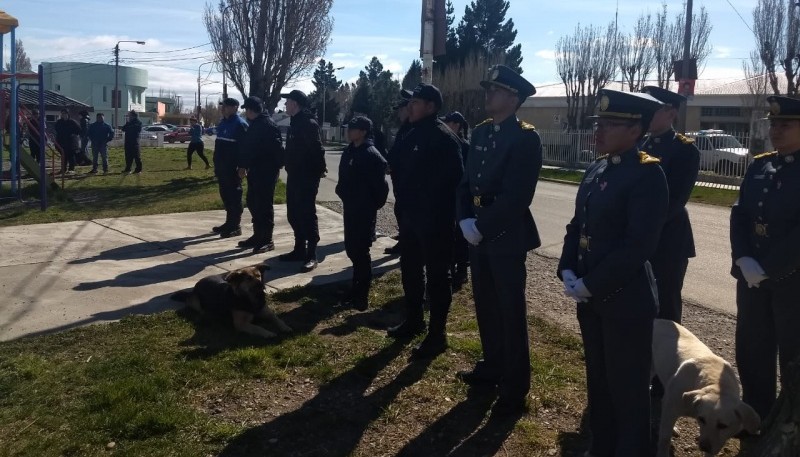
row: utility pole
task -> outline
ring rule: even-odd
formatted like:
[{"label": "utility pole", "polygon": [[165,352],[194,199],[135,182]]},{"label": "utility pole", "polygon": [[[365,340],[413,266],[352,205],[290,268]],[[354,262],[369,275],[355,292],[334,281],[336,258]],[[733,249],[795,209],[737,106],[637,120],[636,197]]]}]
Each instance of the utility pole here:
[{"label": "utility pole", "polygon": [[119,58],[119,51],[120,53],[119,44],[122,43],[135,43],[140,45],[144,45],[146,41],[140,41],[122,40],[117,42],[114,48],[115,64],[115,80],[114,93],[112,99],[113,104],[114,108],[114,128],[115,133],[119,125],[118,118],[118,110],[121,103],[121,96],[119,92],[118,80]]},{"label": "utility pole", "polygon": [[421,82],[431,85],[433,77],[432,71],[434,56],[434,33],[435,27],[434,4],[434,0],[422,0],[423,15],[421,53],[422,55],[422,61]]},{"label": "utility pole", "polygon": [[214,60],[209,62],[205,62],[200,64],[198,68],[197,87],[197,101],[196,105],[197,111],[197,118],[200,122],[201,111],[201,107],[200,102],[202,100],[201,95],[201,80],[200,71],[203,65],[216,63]]},{"label": "utility pole", "polygon": [[[691,43],[691,41],[693,6],[693,0],[687,0],[686,6],[684,44],[683,57],[683,64],[681,70],[682,74],[679,80],[679,84],[688,81],[690,74]],[[686,93],[687,100],[681,104],[679,115],[679,126],[678,130],[684,134],[686,130],[686,122],[688,99],[688,93]],[[680,86],[678,92],[682,92]]]},{"label": "utility pole", "polygon": [[[327,71],[325,74],[325,80],[323,83],[322,107],[321,122],[321,127],[324,128],[325,119],[326,115],[326,107],[327,91],[327,87],[330,82],[328,78]],[[336,71],[341,70],[345,67],[338,67],[333,70]]]}]

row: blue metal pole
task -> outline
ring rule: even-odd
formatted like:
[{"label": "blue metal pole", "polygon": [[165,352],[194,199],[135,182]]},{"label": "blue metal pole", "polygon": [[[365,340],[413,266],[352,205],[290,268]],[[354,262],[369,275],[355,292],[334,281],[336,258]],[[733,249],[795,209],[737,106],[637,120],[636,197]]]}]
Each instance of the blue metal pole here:
[{"label": "blue metal pole", "polygon": [[[0,125],[0,190],[2,189],[3,164],[3,146],[2,135],[1,133],[5,126]],[[3,88],[3,81],[4,80],[0,79],[0,120],[5,113],[4,106],[4,96],[2,88]],[[4,45],[3,41],[4,35],[0,33],[0,74],[2,74],[2,70],[3,54]]]},{"label": "blue metal pole", "polygon": [[41,210],[44,211],[47,209],[47,186],[48,180],[46,174],[46,157],[45,155],[47,143],[45,116],[44,89],[44,76],[43,67],[40,63],[38,67],[39,99],[39,121],[38,125],[39,133],[39,146],[40,186],[40,194]]},{"label": "blue metal pole", "polygon": [[17,181],[18,167],[19,163],[18,150],[18,140],[17,136],[18,132],[17,101],[17,80],[16,73],[17,69],[16,60],[16,51],[15,28],[11,28],[11,35],[10,52],[11,56],[10,60],[11,64],[11,90],[10,113],[11,118],[10,127],[10,138],[11,142],[10,147],[11,179],[11,192],[13,196],[20,192]]}]

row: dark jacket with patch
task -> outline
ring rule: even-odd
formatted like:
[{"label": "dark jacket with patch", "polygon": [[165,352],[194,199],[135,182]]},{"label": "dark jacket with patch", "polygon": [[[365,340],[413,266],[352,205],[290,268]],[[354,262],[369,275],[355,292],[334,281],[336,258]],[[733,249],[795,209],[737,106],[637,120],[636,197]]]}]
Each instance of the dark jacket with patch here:
[{"label": "dark jacket with patch", "polygon": [[666,178],[669,190],[669,202],[666,220],[661,235],[655,258],[692,258],[696,255],[692,229],[686,205],[689,200],[699,172],[700,153],[692,140],[671,129],[662,135],[646,138],[641,148],[650,155],[659,158]]},{"label": "dark jacket with patch", "polygon": [[284,152],[280,130],[267,114],[261,113],[256,118],[251,120],[239,146],[238,163],[239,168],[248,168],[248,174],[257,173],[265,173],[272,175],[283,166]]},{"label": "dark jacket with patch", "polygon": [[[566,228],[564,243],[557,274],[561,278],[561,271],[569,269],[575,272],[592,294],[590,304],[597,303],[599,312],[625,312],[635,310],[655,314],[656,300],[652,290],[653,278],[646,274],[645,265],[655,252],[667,213],[669,195],[666,179],[657,160],[634,148],[615,157],[601,157],[588,168],[578,190],[574,216]],[[607,302],[613,302],[616,306],[609,306]]]},{"label": "dark jacket with patch", "polygon": [[370,140],[358,147],[351,144],[344,149],[340,160],[339,171],[339,180],[335,188],[336,194],[341,198],[345,212],[356,211],[370,211],[374,217],[374,212],[385,205],[388,195],[388,184],[386,180],[386,170],[387,164],[380,152]]},{"label": "dark jacket with patch", "polygon": [[[533,126],[512,116],[496,126],[491,120],[484,121],[473,130],[465,173],[458,190],[458,220],[477,218],[476,227],[483,237],[481,244],[490,243],[489,248],[533,250],[541,245],[537,228],[530,210],[542,164],[542,148],[540,138]],[[480,200],[480,205],[476,205],[476,200]]]},{"label": "dark jacket with patch", "polygon": [[226,174],[229,168],[236,168],[245,164],[245,160],[241,155],[241,145],[245,137],[247,129],[247,124],[239,115],[233,115],[221,120],[217,127],[213,158],[215,165],[215,173],[223,172],[220,168],[225,168]]},{"label": "dark jacket with patch", "polygon": [[75,149],[79,146],[78,142],[81,131],[79,124],[73,119],[60,119],[55,122],[54,128],[56,133],[56,141],[65,151]]},{"label": "dark jacket with patch", "polygon": [[396,211],[400,216],[400,224],[424,232],[445,232],[452,231],[455,218],[456,189],[463,174],[463,166],[458,139],[447,126],[434,115],[408,125],[407,129],[397,140],[389,156],[396,202]]},{"label": "dark jacket with patch", "polygon": [[[741,257],[751,257],[758,261],[769,278],[762,283],[762,287],[781,287],[800,284],[800,277],[797,273],[800,267],[800,192],[800,150],[790,155],[780,156],[775,152],[758,155],[748,169],[741,186],[739,198],[732,208],[730,223],[730,235],[734,262]],[[735,278],[743,280],[740,268],[734,265],[731,272]]]},{"label": "dark jacket with patch", "polygon": [[137,118],[129,119],[121,129],[124,133],[124,145],[127,147],[138,147],[140,144],[140,135],[142,131],[143,126],[141,121]]},{"label": "dark jacket with patch", "polygon": [[326,169],[325,156],[325,151],[322,145],[319,125],[316,119],[307,111],[302,111],[291,117],[286,143],[286,169],[287,173],[321,178]]}]

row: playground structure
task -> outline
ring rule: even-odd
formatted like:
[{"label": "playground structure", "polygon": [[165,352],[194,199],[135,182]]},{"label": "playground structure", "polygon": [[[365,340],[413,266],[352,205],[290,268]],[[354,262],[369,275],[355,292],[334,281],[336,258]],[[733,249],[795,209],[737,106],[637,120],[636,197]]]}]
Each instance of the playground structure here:
[{"label": "playground structure", "polygon": [[[14,200],[23,201],[22,184],[22,169],[39,184],[39,200],[41,211],[47,210],[47,187],[55,189],[59,187],[53,179],[57,156],[62,163],[64,156],[55,144],[48,140],[45,117],[43,70],[40,64],[37,73],[18,73],[16,66],[16,42],[15,31],[19,24],[17,19],[0,10],[0,63],[4,62],[3,49],[5,35],[10,35],[10,72],[0,72],[0,137],[0,191],[7,180],[11,195],[0,200]],[[39,139],[38,161],[22,147],[23,126],[25,131]],[[20,103],[20,90],[25,90],[28,99],[32,98],[33,94],[37,96],[39,116],[35,119],[29,110]],[[6,148],[8,152],[8,180],[5,179],[6,170],[4,165]],[[51,174],[46,173],[46,165],[49,150],[51,161]],[[19,80],[24,78],[26,80],[36,80],[36,83],[23,83]],[[31,87],[36,88],[26,90],[22,87]],[[63,173],[61,186],[63,189]]]}]

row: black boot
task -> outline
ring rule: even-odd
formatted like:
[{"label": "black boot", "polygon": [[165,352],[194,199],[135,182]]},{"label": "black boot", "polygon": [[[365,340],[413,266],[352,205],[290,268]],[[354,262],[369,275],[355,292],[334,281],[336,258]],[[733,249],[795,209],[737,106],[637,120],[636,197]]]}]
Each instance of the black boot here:
[{"label": "black boot", "polygon": [[447,347],[447,343],[446,336],[442,333],[429,333],[423,341],[419,345],[412,349],[411,358],[418,360],[431,359],[446,351]]},{"label": "black boot", "polygon": [[344,303],[347,306],[355,309],[359,311],[365,311],[369,308],[368,298],[370,285],[361,281],[353,281],[352,289],[348,298]]},{"label": "black boot", "polygon": [[252,248],[261,242],[258,236],[255,234],[245,240],[238,242],[238,247],[243,248]]},{"label": "black boot", "polygon": [[263,253],[275,250],[275,247],[273,240],[268,240],[262,239],[257,242],[253,247],[253,254]]},{"label": "black boot", "polygon": [[238,236],[242,235],[241,234],[241,229],[238,225],[236,226],[231,225],[226,229],[222,231],[219,232],[221,238],[228,238]]},{"label": "black boot", "polygon": [[229,229],[230,225],[228,221],[226,219],[226,222],[219,226],[216,226],[212,227],[212,232],[215,233],[220,233]]},{"label": "black boot", "polygon": [[425,323],[422,317],[417,318],[411,318],[396,326],[388,328],[387,336],[394,338],[412,338],[425,332]]},{"label": "black boot", "polygon": [[318,262],[316,254],[316,245],[309,243],[304,260],[304,264],[302,268],[301,267],[301,272],[306,273],[312,271],[317,268]]},{"label": "black boot", "polygon": [[294,248],[290,253],[280,255],[279,258],[280,261],[290,262],[297,261],[301,261],[305,260],[306,253],[305,246],[305,242],[296,240]]}]

